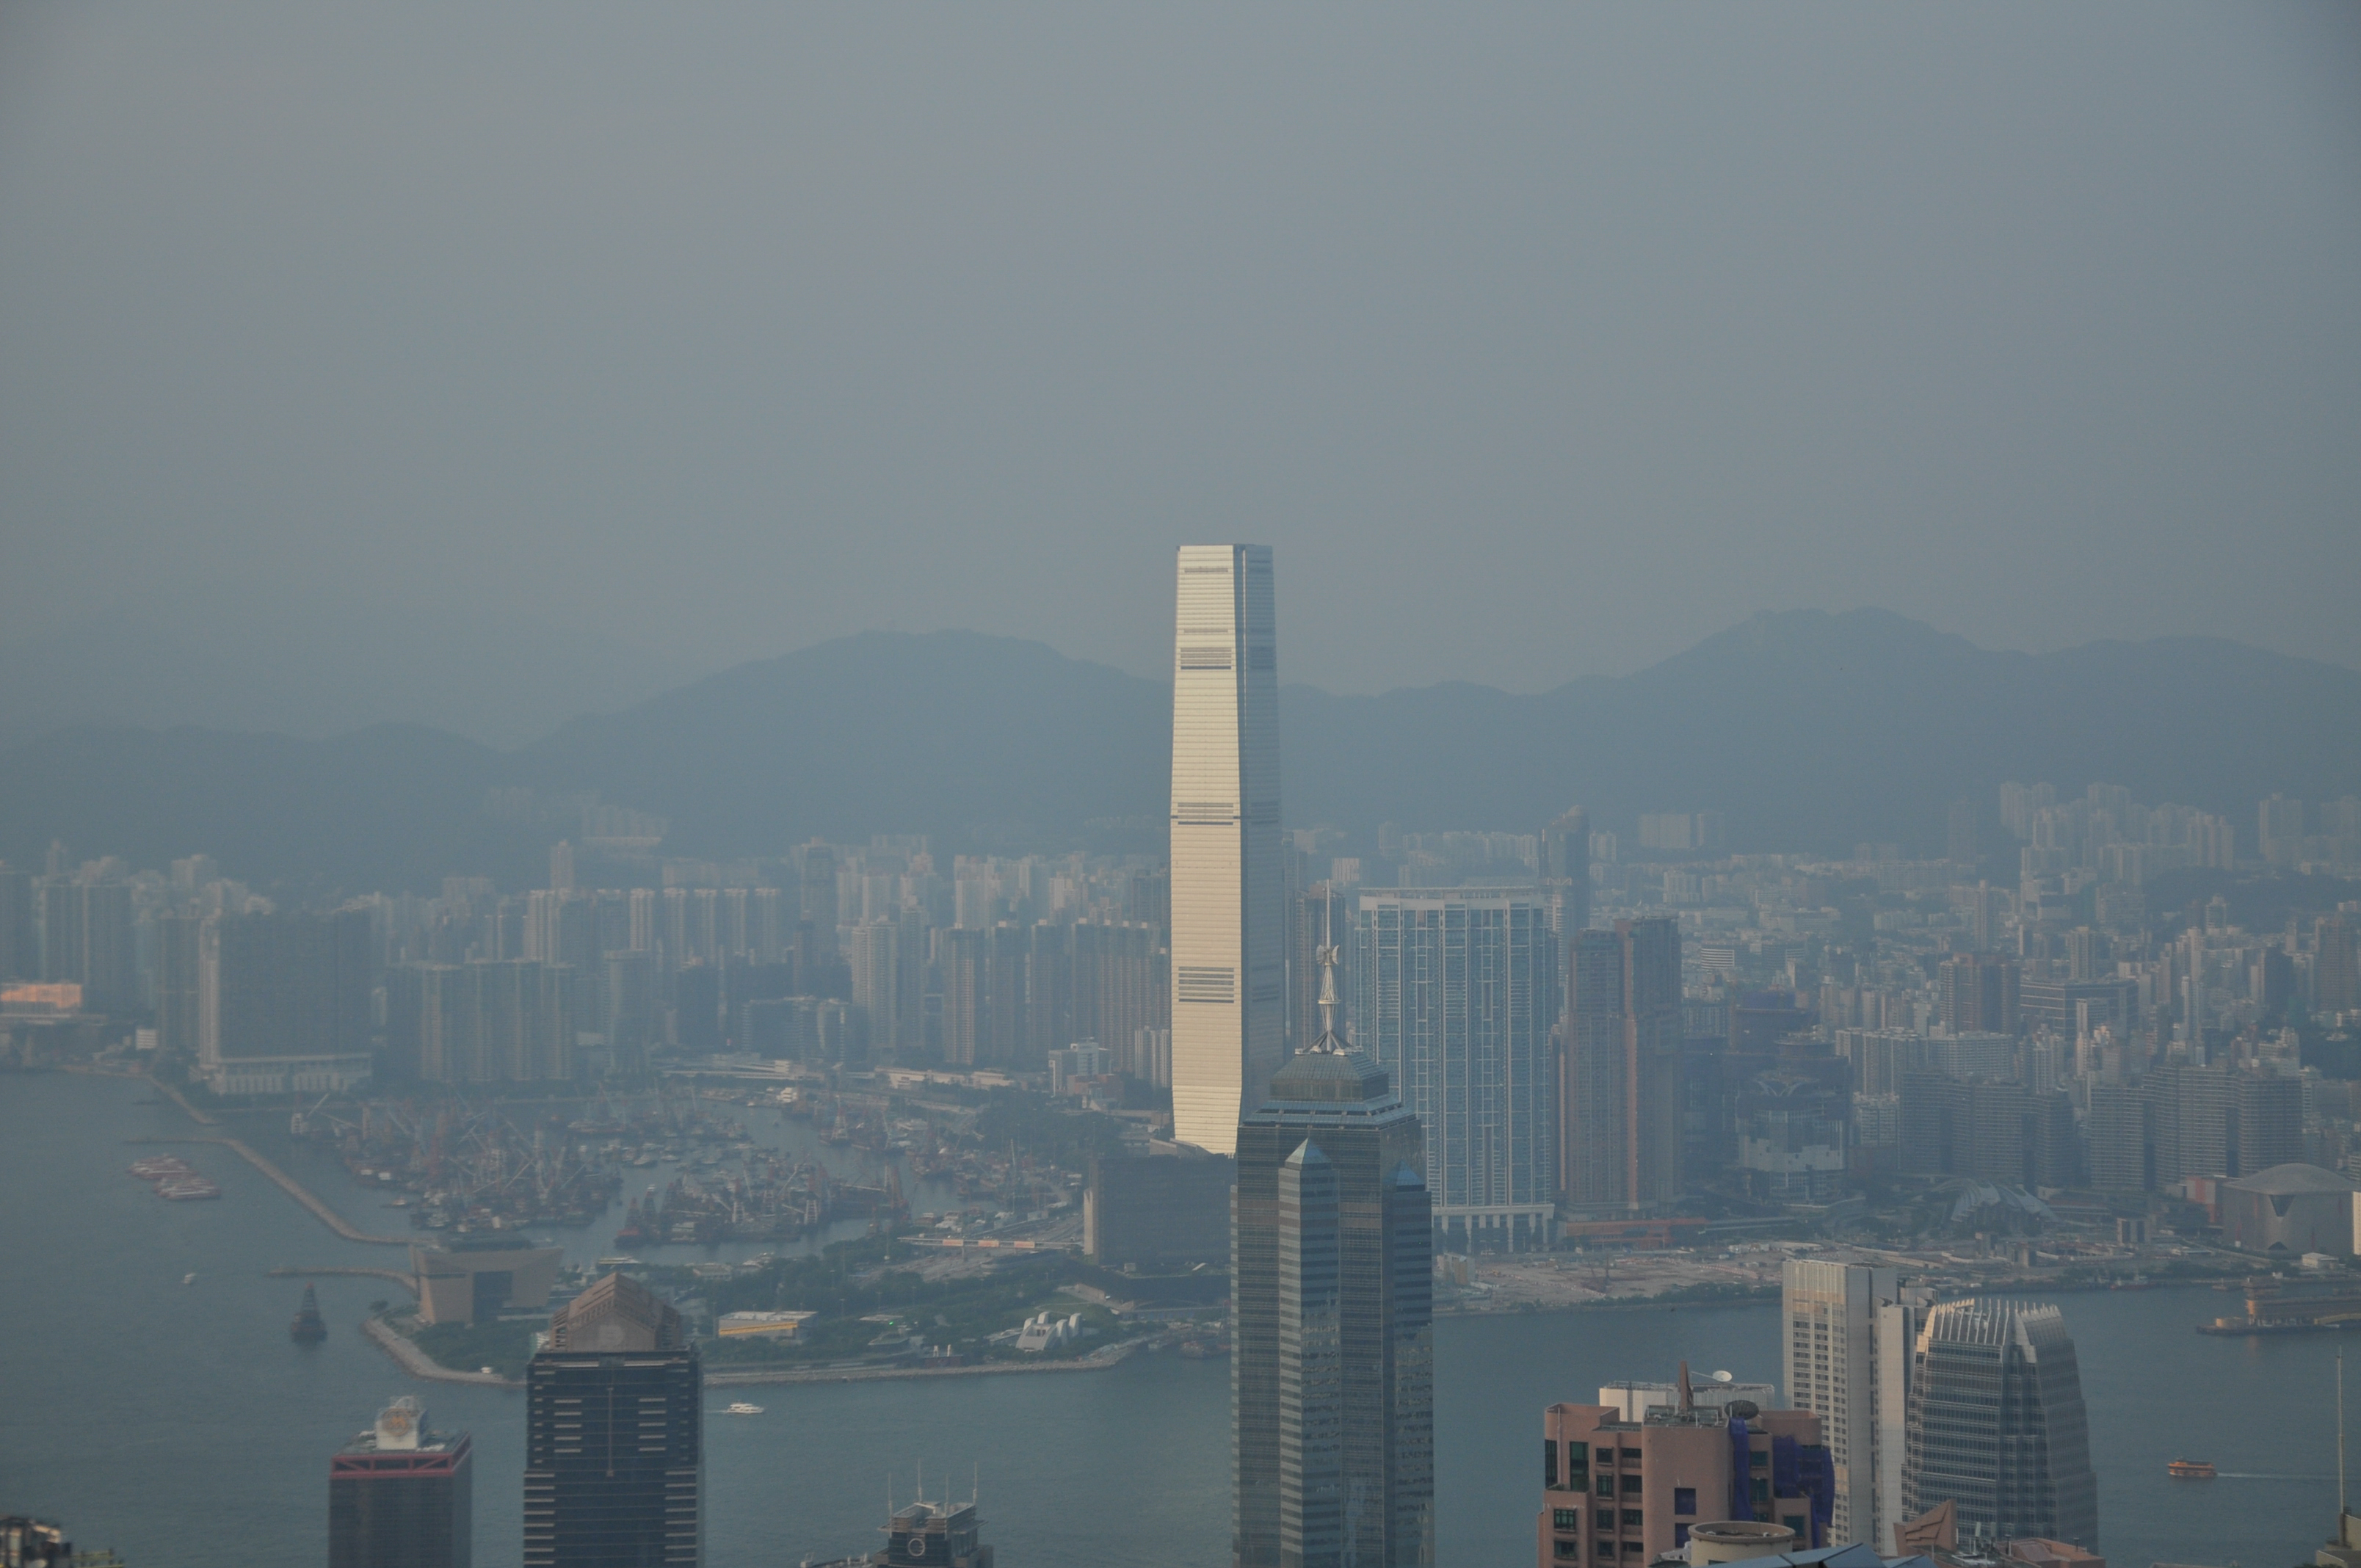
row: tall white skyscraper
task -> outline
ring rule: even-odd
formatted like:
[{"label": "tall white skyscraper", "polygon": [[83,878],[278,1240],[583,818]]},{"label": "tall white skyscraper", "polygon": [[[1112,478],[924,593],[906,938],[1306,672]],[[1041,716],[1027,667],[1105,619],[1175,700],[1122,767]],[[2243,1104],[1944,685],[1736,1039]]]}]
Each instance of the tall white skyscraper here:
[{"label": "tall white skyscraper", "polygon": [[1284,916],[1280,859],[1275,610],[1271,555],[1267,546],[1186,545],[1178,554],[1171,800],[1171,1064],[1175,1139],[1222,1154],[1233,1154],[1240,1118],[1258,1109],[1282,1057],[1284,1028]]},{"label": "tall white skyscraper", "polygon": [[1864,1542],[1882,1552],[1892,1550],[1892,1527],[1902,1519],[1906,1404],[1914,1342],[1932,1296],[1926,1288],[1900,1285],[1894,1269],[1832,1262],[1789,1259],[1783,1274],[1784,1363],[1789,1405],[1819,1415],[1836,1480],[1830,1540]]}]

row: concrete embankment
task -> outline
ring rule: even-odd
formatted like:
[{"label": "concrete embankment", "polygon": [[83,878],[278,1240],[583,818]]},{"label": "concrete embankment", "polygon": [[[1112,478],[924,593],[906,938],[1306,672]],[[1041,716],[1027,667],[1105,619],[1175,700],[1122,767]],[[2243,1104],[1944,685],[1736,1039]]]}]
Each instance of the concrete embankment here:
[{"label": "concrete embankment", "polygon": [[[364,1244],[409,1246],[412,1237],[379,1235],[360,1231],[273,1163],[235,1136],[223,1136],[186,1139],[143,1139],[136,1141],[162,1143],[183,1142],[219,1144],[233,1150],[344,1239]],[[177,1087],[152,1077],[148,1080],[194,1121],[204,1126],[218,1126],[217,1117],[191,1102]]]},{"label": "concrete embankment", "polygon": [[235,1136],[223,1135],[208,1137],[133,1139],[134,1143],[164,1145],[191,1144],[222,1146],[237,1154],[339,1236],[361,1244],[408,1247],[418,1238],[403,1235],[384,1235],[363,1232],[348,1222],[271,1161]]},{"label": "concrete embankment", "polygon": [[803,1368],[711,1373],[705,1379],[707,1387],[720,1387],[772,1384],[833,1383],[854,1381],[914,1379],[996,1375],[1027,1375],[1099,1370],[1115,1365],[1137,1348],[1137,1342],[1126,1342],[1073,1360],[1029,1363],[991,1363],[958,1367],[907,1367]]},{"label": "concrete embankment", "polygon": [[412,1237],[381,1235],[362,1232],[269,1160],[236,1137],[226,1136],[214,1140],[232,1149],[344,1239],[363,1244],[408,1247],[412,1243]]},{"label": "concrete embankment", "polygon": [[511,1388],[522,1388],[522,1382],[489,1373],[458,1371],[437,1365],[414,1343],[386,1326],[381,1321],[373,1318],[364,1321],[363,1332],[411,1375],[423,1379]]},{"label": "concrete embankment", "polygon": [[218,1122],[214,1115],[192,1103],[179,1089],[169,1083],[151,1078],[150,1081],[156,1089],[174,1102],[191,1119],[203,1125],[215,1125]]}]

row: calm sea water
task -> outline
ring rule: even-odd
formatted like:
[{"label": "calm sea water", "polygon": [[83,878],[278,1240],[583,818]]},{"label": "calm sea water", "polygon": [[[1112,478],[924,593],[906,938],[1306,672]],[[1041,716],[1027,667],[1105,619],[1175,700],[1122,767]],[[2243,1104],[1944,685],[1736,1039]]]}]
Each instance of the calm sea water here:
[{"label": "calm sea water", "polygon": [[[327,1278],[318,1286],[332,1336],[308,1351],[286,1338],[301,1282],[265,1276],[272,1265],[399,1265],[398,1251],[341,1242],[226,1150],[180,1150],[225,1189],[219,1203],[166,1204],[126,1174],[132,1137],[187,1135],[187,1119],[133,1082],[65,1076],[0,1077],[0,1251],[12,1275],[0,1295],[0,1507],[63,1519],[83,1544],[115,1546],[136,1568],[312,1568],[324,1558],[326,1456],[395,1393],[419,1394],[437,1426],[472,1430],[477,1443],[477,1557],[489,1568],[519,1559],[522,1398],[514,1392],[409,1382],[355,1327],[384,1282]],[[1217,1568],[1226,1560],[1227,1386],[1224,1364],[1143,1354],[1104,1373],[758,1388],[762,1417],[708,1420],[708,1560],[718,1568],[766,1568],[872,1546],[889,1495],[906,1500],[923,1462],[929,1494],[980,1486],[988,1538],[1010,1568],[1091,1568],[1116,1558],[1158,1568]],[[2063,1297],[2081,1361],[2102,1491],[2103,1550],[2114,1564],[2307,1562],[2334,1512],[2332,1342],[2215,1340],[2190,1332],[2225,1300],[2204,1289]],[[1669,1376],[1676,1361],[1776,1380],[1776,1312],[1749,1307],[1451,1319],[1438,1330],[1438,1552],[1444,1568],[1530,1563],[1538,1493],[1532,1458],[1541,1407],[1623,1377]],[[323,1159],[299,1173],[363,1227],[393,1233],[404,1220]],[[2213,1484],[2169,1482],[2163,1465],[2180,1454],[2213,1459],[2224,1475]],[[585,1259],[609,1249],[613,1221],[562,1238]],[[774,1124],[766,1141],[801,1135]]]}]

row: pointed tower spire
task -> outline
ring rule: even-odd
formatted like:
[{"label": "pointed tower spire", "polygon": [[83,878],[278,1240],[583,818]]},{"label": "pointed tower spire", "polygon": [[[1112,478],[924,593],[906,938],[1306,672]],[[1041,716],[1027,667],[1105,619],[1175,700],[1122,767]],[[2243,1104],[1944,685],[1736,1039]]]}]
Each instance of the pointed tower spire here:
[{"label": "pointed tower spire", "polygon": [[1334,1033],[1334,1014],[1338,1001],[1334,981],[1334,970],[1341,956],[1332,939],[1333,897],[1323,898],[1323,940],[1315,952],[1315,960],[1320,967],[1321,976],[1317,1003],[1321,1017],[1321,1034],[1308,1050],[1328,1054],[1341,1054],[1345,1048]]}]

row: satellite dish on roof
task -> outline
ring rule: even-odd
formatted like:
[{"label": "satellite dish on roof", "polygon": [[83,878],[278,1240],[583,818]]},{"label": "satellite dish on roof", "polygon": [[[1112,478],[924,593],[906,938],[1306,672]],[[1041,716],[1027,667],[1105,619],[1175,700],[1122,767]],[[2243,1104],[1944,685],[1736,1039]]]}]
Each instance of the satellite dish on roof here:
[{"label": "satellite dish on roof", "polygon": [[1711,1376],[1717,1383],[1729,1384],[1734,1382],[1734,1375],[1730,1370],[1716,1370]]}]

